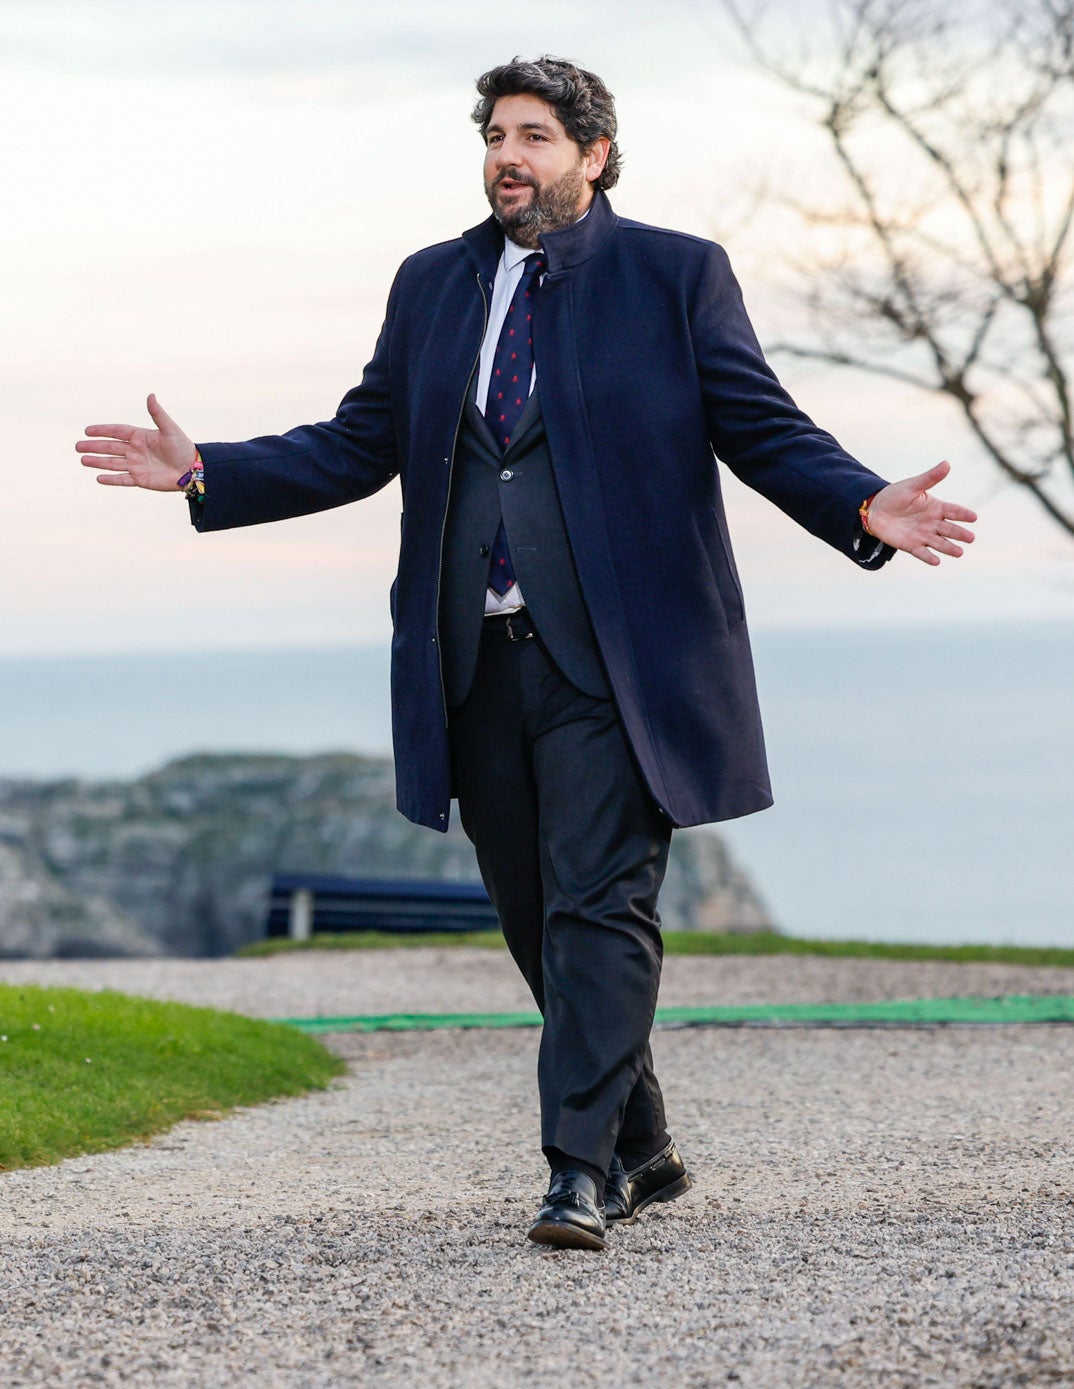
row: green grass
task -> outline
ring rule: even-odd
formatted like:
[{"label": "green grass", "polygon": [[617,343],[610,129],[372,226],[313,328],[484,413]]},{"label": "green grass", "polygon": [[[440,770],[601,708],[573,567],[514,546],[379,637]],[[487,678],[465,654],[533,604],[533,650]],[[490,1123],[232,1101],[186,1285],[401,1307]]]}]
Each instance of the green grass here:
[{"label": "green grass", "polygon": [[[940,946],[844,940],[811,940],[770,933],[743,934],[669,931],[664,933],[665,952],[670,955],[800,955],[907,960],[998,963],[1031,966],[1074,967],[1074,948],[973,945]],[[477,946],[491,949],[504,947],[502,936],[496,932],[430,933],[404,935],[376,932],[316,934],[308,942],[296,942],[282,937],[249,944],[235,953],[244,956],[272,955],[291,950],[322,949],[362,950],[427,946]]]},{"label": "green grass", "polygon": [[114,1148],[163,1131],[183,1118],[218,1118],[232,1108],[324,1087],[345,1065],[319,1043],[284,1026],[212,1010],[106,992],[0,985],[0,1118],[0,1170],[55,1162],[70,1156]]}]

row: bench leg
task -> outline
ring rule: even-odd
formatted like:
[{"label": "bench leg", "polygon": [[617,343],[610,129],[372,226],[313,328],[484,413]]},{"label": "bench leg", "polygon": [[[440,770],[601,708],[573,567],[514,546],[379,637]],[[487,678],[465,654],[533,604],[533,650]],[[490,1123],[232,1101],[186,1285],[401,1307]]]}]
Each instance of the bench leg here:
[{"label": "bench leg", "polygon": [[289,913],[289,938],[296,940],[308,940],[312,933],[313,911],[313,894],[310,889],[302,888],[294,891],[291,895]]}]

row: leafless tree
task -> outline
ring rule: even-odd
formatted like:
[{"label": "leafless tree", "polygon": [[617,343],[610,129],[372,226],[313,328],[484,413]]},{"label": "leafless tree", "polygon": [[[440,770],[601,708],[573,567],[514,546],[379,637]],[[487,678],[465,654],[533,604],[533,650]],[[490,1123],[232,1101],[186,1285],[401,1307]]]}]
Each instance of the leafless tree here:
[{"label": "leafless tree", "polygon": [[838,172],[838,202],[795,206],[817,231],[808,242],[820,248],[801,285],[811,314],[810,340],[778,344],[786,352],[885,375],[952,399],[981,447],[1007,478],[1026,488],[1054,521],[1074,536],[1074,278],[1070,262],[1074,200],[1074,0],[1000,0],[955,6],[940,0],[828,0],[826,43],[790,45],[771,9],[746,9],[749,0],[721,0],[756,62],[815,108]]}]

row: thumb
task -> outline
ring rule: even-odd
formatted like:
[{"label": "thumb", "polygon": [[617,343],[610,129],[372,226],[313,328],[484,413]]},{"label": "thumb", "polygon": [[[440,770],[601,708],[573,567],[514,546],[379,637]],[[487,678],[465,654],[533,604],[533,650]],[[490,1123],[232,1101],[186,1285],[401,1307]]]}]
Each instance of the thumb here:
[{"label": "thumb", "polygon": [[914,488],[927,491],[938,484],[949,474],[951,466],[949,462],[945,460],[938,463],[926,471],[912,478],[906,479],[906,483]]},{"label": "thumb", "polygon": [[162,434],[179,434],[183,432],[175,422],[159,403],[155,395],[151,393],[147,399],[147,411]]}]

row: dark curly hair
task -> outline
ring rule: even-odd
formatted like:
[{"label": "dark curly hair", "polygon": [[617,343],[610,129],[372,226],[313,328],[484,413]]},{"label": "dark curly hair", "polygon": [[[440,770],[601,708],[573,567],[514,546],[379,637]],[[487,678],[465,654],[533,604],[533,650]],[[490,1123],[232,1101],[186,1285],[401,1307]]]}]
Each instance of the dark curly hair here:
[{"label": "dark curly hair", "polygon": [[512,62],[494,68],[481,75],[476,82],[479,98],[471,116],[485,139],[496,101],[503,96],[532,95],[544,101],[552,108],[571,139],[587,150],[597,138],[607,137],[611,143],[607,161],[596,185],[599,189],[610,189],[617,183],[622,161],[616,140],[617,123],[613,96],[599,77],[564,59],[544,54],[531,62],[516,56]]}]

